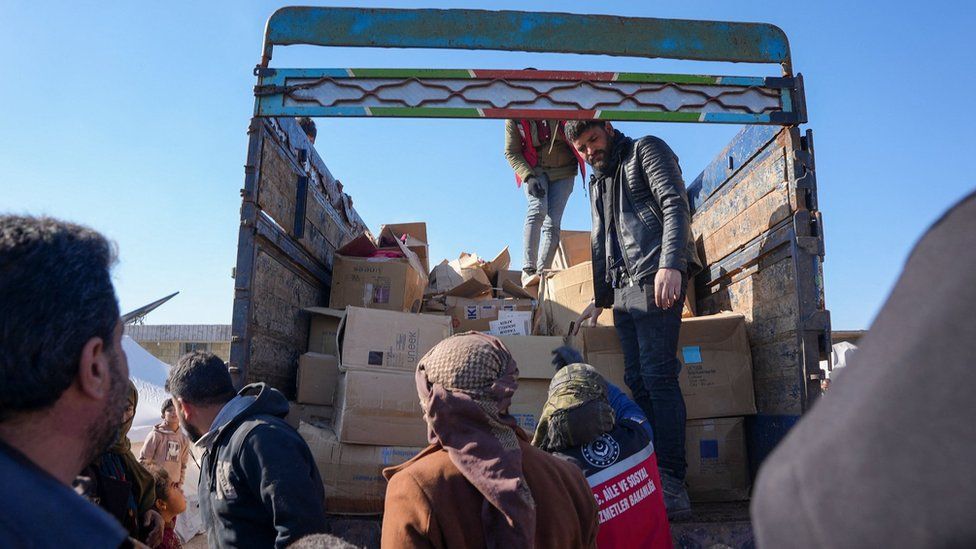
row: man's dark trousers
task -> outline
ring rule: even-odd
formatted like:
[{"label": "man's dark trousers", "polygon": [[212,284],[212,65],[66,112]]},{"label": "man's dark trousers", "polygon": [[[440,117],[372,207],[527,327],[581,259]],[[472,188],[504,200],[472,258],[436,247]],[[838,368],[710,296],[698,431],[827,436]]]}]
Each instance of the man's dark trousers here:
[{"label": "man's dark trousers", "polygon": [[661,471],[678,480],[684,481],[686,470],[685,447],[686,408],[678,383],[678,375],[682,364],[677,358],[677,345],[684,299],[686,278],[682,275],[682,293],[670,309],[661,309],[654,302],[653,276],[642,285],[636,284],[615,290],[613,313],[615,326],[622,345],[625,361],[625,381],[635,400],[645,413],[652,427],[654,448]]}]

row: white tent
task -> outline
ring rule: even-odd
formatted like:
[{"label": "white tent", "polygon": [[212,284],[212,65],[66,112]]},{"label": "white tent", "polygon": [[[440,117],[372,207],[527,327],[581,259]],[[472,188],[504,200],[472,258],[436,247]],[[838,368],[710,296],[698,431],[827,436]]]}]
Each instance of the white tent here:
[{"label": "white tent", "polygon": [[136,386],[139,396],[139,400],[132,428],[129,432],[129,440],[134,443],[142,443],[153,427],[161,421],[160,407],[165,399],[169,397],[164,388],[170,367],[147,351],[126,334],[121,342],[127,358],[130,378]]}]

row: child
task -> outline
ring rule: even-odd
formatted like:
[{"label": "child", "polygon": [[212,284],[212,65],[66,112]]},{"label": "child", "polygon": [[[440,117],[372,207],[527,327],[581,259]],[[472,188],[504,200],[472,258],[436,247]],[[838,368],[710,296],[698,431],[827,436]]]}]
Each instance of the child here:
[{"label": "child", "polygon": [[171,399],[166,399],[163,403],[161,409],[162,422],[154,427],[147,437],[140,453],[139,460],[143,465],[161,467],[166,470],[174,484],[182,487],[189,454],[189,439],[180,429],[178,416]]},{"label": "child", "polygon": [[162,541],[152,549],[182,549],[182,545],[175,531],[175,525],[176,517],[186,510],[187,504],[181,487],[173,482],[165,468],[158,467],[153,470],[153,475],[156,493],[155,508],[163,518],[164,526]]}]

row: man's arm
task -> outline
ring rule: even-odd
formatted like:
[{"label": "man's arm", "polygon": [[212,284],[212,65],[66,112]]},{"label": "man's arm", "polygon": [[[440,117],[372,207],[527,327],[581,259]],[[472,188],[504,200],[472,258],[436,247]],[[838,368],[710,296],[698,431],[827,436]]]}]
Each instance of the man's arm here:
[{"label": "man's arm", "polygon": [[440,547],[434,543],[441,537],[432,535],[438,528],[436,519],[433,515],[431,503],[415,479],[408,472],[400,471],[389,479],[385,499],[381,538],[381,548],[388,549],[405,547],[420,548],[429,548]]},{"label": "man's arm", "polygon": [[504,154],[510,165],[517,175],[523,181],[534,175],[534,171],[525,158],[522,149],[522,140],[521,135],[517,126],[518,122],[513,120],[506,120],[505,125],[505,141]]},{"label": "man's arm", "polygon": [[664,141],[655,137],[648,137],[641,140],[637,150],[638,157],[648,182],[650,190],[657,202],[663,215],[662,239],[659,269],[673,269],[687,273],[687,237],[690,224],[690,211],[683,179],[677,157]]},{"label": "man's arm", "polygon": [[263,424],[255,427],[247,434],[240,451],[240,463],[247,483],[252,493],[258,496],[272,519],[277,533],[275,546],[280,549],[307,535],[326,532],[324,501],[324,491],[319,473],[306,444],[296,433],[281,425]]},{"label": "man's arm", "polygon": [[606,381],[608,399],[617,420],[626,419],[632,420],[640,424],[645,430],[649,436],[653,439],[653,433],[649,422],[643,410],[618,387],[609,381]]}]

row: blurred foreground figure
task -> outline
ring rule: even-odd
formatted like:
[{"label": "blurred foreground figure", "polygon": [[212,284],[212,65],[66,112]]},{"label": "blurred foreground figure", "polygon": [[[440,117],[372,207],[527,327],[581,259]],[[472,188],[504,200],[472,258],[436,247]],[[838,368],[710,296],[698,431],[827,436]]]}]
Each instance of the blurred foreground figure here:
[{"label": "blurred foreground figure", "polygon": [[936,223],[916,245],[893,291],[850,363],[831,385],[830,391],[803,419],[764,464],[759,473],[751,510],[759,547],[976,547],[976,468],[972,467],[976,456],[976,365],[972,345],[976,338],[976,194],[971,194]]},{"label": "blurred foreground figure", "polygon": [[579,468],[533,447],[508,411],[517,383],[518,369],[508,350],[497,338],[470,331],[447,339],[430,350],[418,364],[416,381],[431,444],[412,460],[383,472],[390,481],[386,493],[381,545],[386,548],[415,547],[476,548],[544,548],[595,547],[597,532],[597,506]]}]

